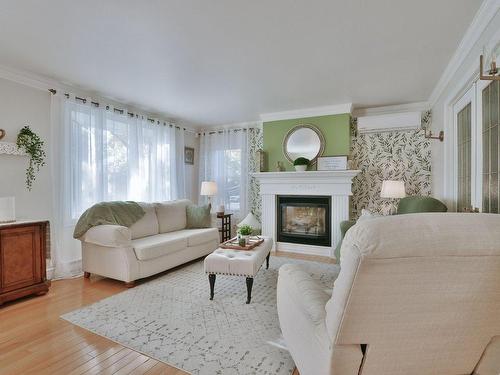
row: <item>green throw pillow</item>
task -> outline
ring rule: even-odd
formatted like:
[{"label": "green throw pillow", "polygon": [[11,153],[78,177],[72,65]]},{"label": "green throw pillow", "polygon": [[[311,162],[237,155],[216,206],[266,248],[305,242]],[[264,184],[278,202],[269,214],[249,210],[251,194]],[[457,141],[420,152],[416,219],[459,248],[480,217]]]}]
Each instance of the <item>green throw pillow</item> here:
[{"label": "green throw pillow", "polygon": [[200,228],[209,228],[211,225],[210,206],[208,205],[202,206],[190,205],[186,207],[187,225],[185,226],[189,229]]}]

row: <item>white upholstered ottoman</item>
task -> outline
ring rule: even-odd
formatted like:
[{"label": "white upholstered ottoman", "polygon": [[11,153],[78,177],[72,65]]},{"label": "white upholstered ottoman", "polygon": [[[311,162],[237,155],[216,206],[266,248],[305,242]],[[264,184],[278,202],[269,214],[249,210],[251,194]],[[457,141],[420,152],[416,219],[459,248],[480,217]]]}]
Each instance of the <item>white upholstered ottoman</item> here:
[{"label": "white upholstered ottoman", "polygon": [[214,296],[214,291],[216,276],[217,274],[222,275],[242,276],[246,277],[247,293],[247,299],[246,303],[249,304],[251,300],[251,294],[253,283],[253,279],[266,259],[266,269],[269,269],[269,258],[271,249],[273,244],[273,239],[264,236],[264,242],[250,251],[242,250],[236,250],[219,248],[205,258],[204,263],[205,273],[208,274],[210,287],[210,301]]}]

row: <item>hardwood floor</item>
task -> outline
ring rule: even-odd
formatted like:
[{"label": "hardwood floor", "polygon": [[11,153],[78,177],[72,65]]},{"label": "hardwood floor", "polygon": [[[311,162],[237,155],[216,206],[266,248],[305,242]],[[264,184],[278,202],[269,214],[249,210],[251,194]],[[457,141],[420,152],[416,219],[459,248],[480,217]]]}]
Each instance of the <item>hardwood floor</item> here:
[{"label": "hardwood floor", "polygon": [[[124,283],[109,279],[92,277],[88,279],[82,278],[68,280],[54,281],[47,296],[29,297],[13,302],[7,303],[0,307],[0,375],[15,374],[41,374],[62,375],[115,374],[119,375],[130,374],[149,374],[179,375],[187,373],[150,358],[71,324],[59,318],[62,314],[92,303],[127,289]],[[276,253],[275,256],[283,256],[327,262],[331,262],[330,258]],[[299,375],[297,370],[293,375]]]}]

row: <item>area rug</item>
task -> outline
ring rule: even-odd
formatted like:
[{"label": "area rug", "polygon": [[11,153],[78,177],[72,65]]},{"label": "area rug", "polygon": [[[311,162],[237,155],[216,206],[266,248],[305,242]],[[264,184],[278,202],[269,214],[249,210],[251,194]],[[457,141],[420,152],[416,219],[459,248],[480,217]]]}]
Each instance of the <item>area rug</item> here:
[{"label": "area rug", "polygon": [[244,278],[217,276],[214,301],[209,301],[209,284],[201,261],[189,264],[134,288],[66,314],[62,318],[76,325],[161,361],[195,375],[291,374],[294,367],[292,359],[284,345],[279,325],[276,304],[276,287],[279,267],[286,263],[299,264],[326,288],[331,288],[339,270],[336,265],[271,256],[270,269],[261,269],[254,280],[251,304],[246,305],[246,286]]}]

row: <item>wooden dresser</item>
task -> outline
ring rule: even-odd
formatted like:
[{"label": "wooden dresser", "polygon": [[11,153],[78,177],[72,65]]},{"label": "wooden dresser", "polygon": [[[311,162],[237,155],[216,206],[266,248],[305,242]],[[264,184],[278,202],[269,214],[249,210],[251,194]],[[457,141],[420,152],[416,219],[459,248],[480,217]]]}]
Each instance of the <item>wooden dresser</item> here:
[{"label": "wooden dresser", "polygon": [[13,300],[27,295],[34,294],[42,295],[48,292],[50,284],[46,276],[46,261],[47,241],[48,221],[27,221],[25,222],[17,222],[6,224],[0,224],[0,305],[7,301]]}]

